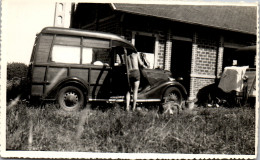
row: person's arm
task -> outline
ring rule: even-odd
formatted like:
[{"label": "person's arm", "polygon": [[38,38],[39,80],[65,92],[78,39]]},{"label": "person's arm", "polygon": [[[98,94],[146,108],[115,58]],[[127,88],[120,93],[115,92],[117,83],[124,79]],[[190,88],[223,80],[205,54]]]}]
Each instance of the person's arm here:
[{"label": "person's arm", "polygon": [[147,68],[147,67],[143,62],[141,59],[139,53],[137,57],[139,65],[143,67],[143,68]]}]

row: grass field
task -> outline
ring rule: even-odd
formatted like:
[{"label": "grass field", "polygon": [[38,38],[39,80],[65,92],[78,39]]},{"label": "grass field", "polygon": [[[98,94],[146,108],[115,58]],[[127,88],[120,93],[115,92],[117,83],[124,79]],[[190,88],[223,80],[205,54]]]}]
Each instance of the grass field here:
[{"label": "grass field", "polygon": [[188,110],[183,110],[180,114],[174,113],[173,115],[157,114],[156,109],[152,109],[128,113],[119,107],[114,107],[103,111],[100,109],[85,109],[78,112],[65,112],[58,109],[52,104],[45,105],[45,107],[29,107],[25,104],[20,103],[14,106],[7,108],[7,143],[6,145],[8,150],[26,150],[49,151],[69,151],[92,152],[113,152],[156,153],[173,153],[214,154],[255,154],[255,109],[247,107],[231,108],[226,108],[222,107],[216,108],[196,108],[192,111]]}]

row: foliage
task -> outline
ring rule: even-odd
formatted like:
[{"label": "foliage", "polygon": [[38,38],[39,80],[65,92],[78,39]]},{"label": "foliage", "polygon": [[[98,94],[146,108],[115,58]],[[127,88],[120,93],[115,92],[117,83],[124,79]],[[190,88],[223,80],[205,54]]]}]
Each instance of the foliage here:
[{"label": "foliage", "polygon": [[210,154],[255,154],[255,110],[249,107],[235,108],[226,108],[222,107],[216,108],[196,108],[193,110],[186,110],[175,115],[157,114],[156,109],[144,110],[133,112],[125,112],[122,108],[118,107],[111,108],[105,111],[90,109],[87,108],[79,112],[67,112],[57,109],[55,105],[49,104],[42,108],[38,108],[28,107],[24,104],[17,104],[19,105],[7,108],[7,150],[65,151],[102,152],[137,153],[175,153]]},{"label": "foliage", "polygon": [[28,67],[26,64],[17,62],[12,62],[14,63],[8,63],[7,66],[7,80],[11,80],[15,77],[20,78],[27,77]]},{"label": "foliage", "polygon": [[26,98],[26,96],[28,93],[28,80],[27,78],[28,66],[22,63],[18,63],[14,62],[16,63],[8,63],[7,68],[7,100],[13,99],[19,96],[22,98]]}]

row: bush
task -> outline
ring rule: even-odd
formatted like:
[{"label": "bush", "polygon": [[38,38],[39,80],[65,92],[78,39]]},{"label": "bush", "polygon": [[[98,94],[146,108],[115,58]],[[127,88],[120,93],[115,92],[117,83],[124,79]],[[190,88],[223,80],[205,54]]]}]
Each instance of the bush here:
[{"label": "bush", "polygon": [[28,67],[27,65],[23,63],[14,62],[12,63],[8,63],[7,66],[7,80],[11,80],[16,77],[20,78],[27,77]]},{"label": "bush", "polygon": [[28,67],[26,64],[20,63],[14,62],[16,63],[8,63],[7,68],[7,100],[13,99],[20,95],[23,99],[27,97],[28,92],[28,82],[27,77]]}]

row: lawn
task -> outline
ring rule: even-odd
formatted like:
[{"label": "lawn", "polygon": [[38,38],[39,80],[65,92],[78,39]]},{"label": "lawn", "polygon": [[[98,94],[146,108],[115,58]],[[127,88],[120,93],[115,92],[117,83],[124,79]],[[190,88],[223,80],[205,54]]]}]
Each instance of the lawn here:
[{"label": "lawn", "polygon": [[48,104],[43,107],[29,107],[21,102],[18,104],[7,108],[7,143],[6,145],[8,150],[24,150],[47,151],[68,151],[91,152],[106,152],[129,153],[176,153],[199,154],[238,154],[255,155],[255,109],[248,107],[226,108],[222,107],[216,108],[196,108],[192,111],[188,109],[172,115],[162,114],[158,114],[156,108],[132,112],[125,112],[122,108],[117,106],[104,110],[87,108],[78,112],[66,112],[58,109],[52,104]]}]

